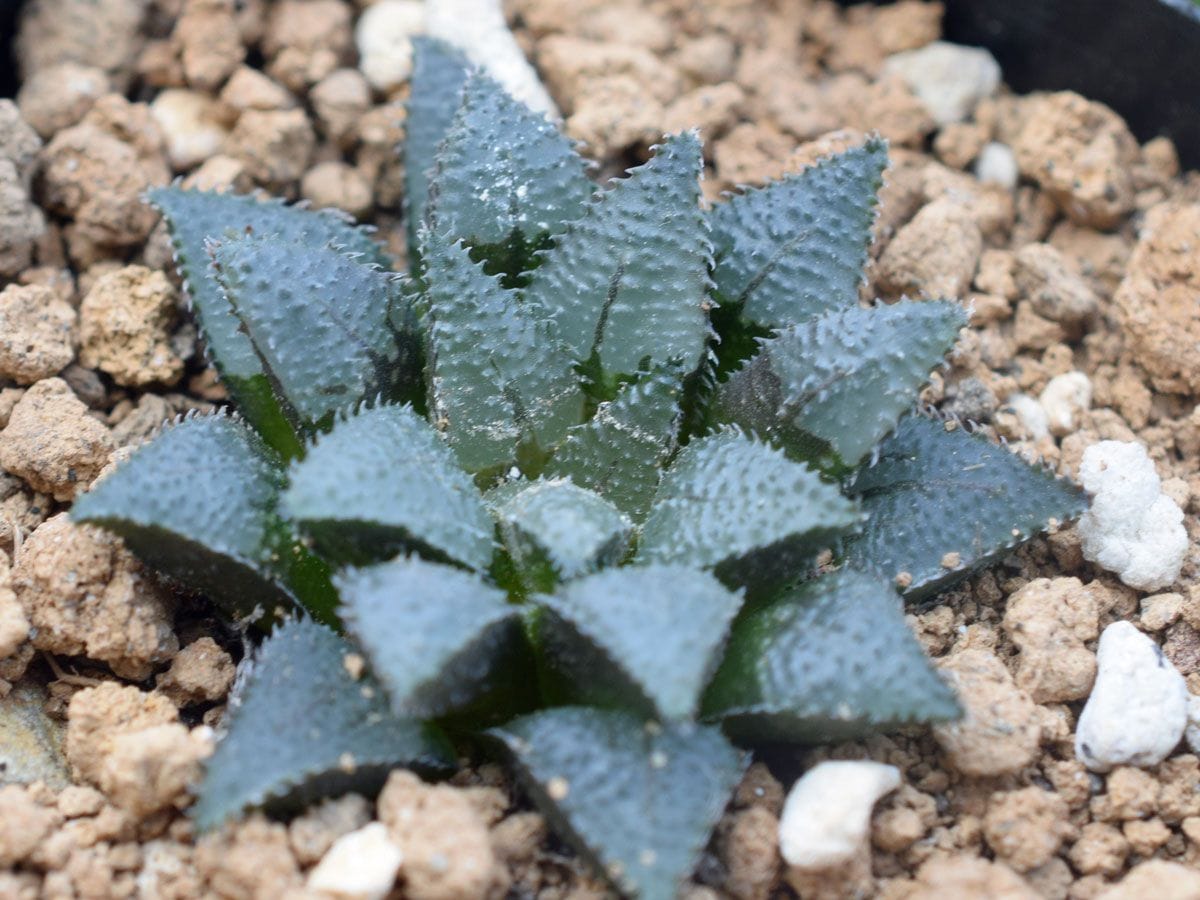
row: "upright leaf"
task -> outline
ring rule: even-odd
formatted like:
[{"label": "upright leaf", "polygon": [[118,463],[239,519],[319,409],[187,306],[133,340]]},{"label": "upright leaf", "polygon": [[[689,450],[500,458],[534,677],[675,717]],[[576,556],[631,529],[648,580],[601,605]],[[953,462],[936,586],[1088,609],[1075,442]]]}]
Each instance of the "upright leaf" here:
[{"label": "upright leaf", "polygon": [[823,313],[761,341],[759,353],[718,389],[714,411],[718,420],[736,423],[780,443],[801,458],[819,460],[824,469],[856,465],[896,424],[902,414],[913,406],[917,391],[954,343],[967,318],[960,304],[948,301],[906,302],[866,309],[857,307]]},{"label": "upright leaf", "polygon": [[411,556],[378,565],[344,572],[335,577],[343,604],[343,618],[358,644],[366,651],[373,670],[385,686],[393,709],[399,714],[425,718],[438,717],[472,708],[480,716],[516,705],[527,708],[533,672],[516,677],[514,659],[529,656],[521,625],[503,591],[487,585],[477,575]]},{"label": "upright leaf", "polygon": [[274,448],[288,456],[297,455],[301,445],[278,404],[250,338],[240,330],[240,324],[211,274],[207,243],[245,236],[274,237],[301,247],[297,254],[330,246],[363,255],[364,261],[388,264],[384,253],[365,231],[333,211],[313,211],[262,198],[184,189],[175,186],[150,189],[147,200],[165,216],[178,269],[205,338],[207,349],[241,413]]},{"label": "upright leaf", "polygon": [[456,117],[437,155],[437,166],[431,185],[427,216],[432,231],[475,248],[501,245],[518,236],[528,248],[535,247],[543,236],[557,234],[580,216],[595,187],[585,174],[585,164],[570,142],[552,123],[508,95],[500,84],[480,71],[468,77]]},{"label": "upright leaf", "polygon": [[331,432],[320,437],[302,460],[292,464],[290,482],[281,499],[281,510],[304,530],[324,554],[337,561],[360,564],[389,558],[404,550],[478,569],[486,569],[492,557],[493,522],[473,482],[456,466],[452,451],[440,440],[427,423],[408,407],[384,405],[360,410],[336,422]]},{"label": "upright leaf", "polygon": [[742,603],[739,595],[728,590],[709,573],[678,565],[650,565],[608,569],[565,585],[556,595],[538,599],[550,612],[540,629],[542,651],[548,667],[560,679],[574,702],[636,710],[646,715],[667,719],[689,719],[695,714],[701,692],[715,670],[733,618]]},{"label": "upright leaf", "polygon": [[665,562],[712,569],[725,584],[744,585],[755,598],[802,575],[820,550],[860,519],[856,506],[804,465],[788,460],[779,450],[731,429],[696,440],[683,449],[663,478],[642,531],[638,557],[647,562]]},{"label": "upright leaf", "polygon": [[877,462],[861,467],[846,489],[859,500],[868,520],[862,532],[847,542],[845,556],[848,566],[897,579],[910,601],[933,595],[1042,532],[1053,521],[1064,522],[1083,513],[1087,501],[1080,488],[1041,469],[1030,466],[1004,448],[957,428],[950,430],[943,423],[911,415],[901,421],[894,434],[881,444]]},{"label": "upright leaf", "polygon": [[409,253],[412,260],[419,256],[418,234],[424,223],[430,176],[435,166],[437,150],[449,131],[460,103],[462,89],[468,77],[470,64],[460,51],[444,41],[418,36],[413,39],[413,64],[405,124],[404,161]]},{"label": "upright leaf", "polygon": [[583,416],[583,395],[569,357],[559,349],[548,322],[539,321],[517,297],[471,260],[466,247],[427,234],[423,251],[431,325],[428,361],[431,411],[465,469],[476,472],[522,460],[536,471],[544,457]]},{"label": "upright leaf", "polygon": [[596,494],[564,480],[528,482],[495,507],[503,541],[528,590],[550,590],[557,582],[576,578],[602,567],[619,563],[627,551],[632,535],[632,522],[612,504]]},{"label": "upright leaf", "polygon": [[302,429],[310,429],[336,411],[380,394],[389,395],[395,385],[419,375],[411,369],[402,373],[402,365],[413,366],[416,360],[400,360],[400,347],[389,326],[388,316],[401,294],[395,277],[332,248],[310,248],[298,254],[296,245],[275,239],[244,239],[225,242],[213,250],[217,277],[235,313],[241,320],[269,375]]},{"label": "upright leaf", "polygon": [[763,326],[775,328],[801,322],[822,312],[855,307],[869,247],[877,197],[887,163],[887,143],[876,136],[858,147],[825,159],[799,173],[756,189],[748,190],[714,206],[710,214],[716,264],[713,276],[721,302],[740,306],[746,317]]},{"label": "upright leaf", "polygon": [[555,322],[559,336],[578,360],[588,360],[594,353],[607,376],[630,375],[660,363],[677,362],[688,372],[699,364],[709,332],[706,309],[710,247],[704,218],[699,208],[700,141],[694,132],[668,137],[650,160],[592,201],[583,218],[564,231],[532,276],[525,297]]},{"label": "upright leaf", "polygon": [[[167,428],[77,500],[70,514],[75,521],[98,525],[122,537],[133,552],[150,565],[207,595],[228,609],[244,617],[257,607],[290,606],[293,590],[325,616],[330,612],[330,591],[317,566],[303,566],[306,553],[275,511],[283,476],[278,459],[246,425],[226,416],[193,417]],[[314,583],[284,585],[286,571],[294,566],[316,575]]]},{"label": "upright leaf", "polygon": [[354,680],[345,663],[353,648],[326,627],[304,620],[284,623],[262,646],[234,690],[224,726],[225,732],[208,763],[192,814],[199,831],[211,830],[248,808],[261,807],[280,812],[297,811],[318,798],[354,791],[371,794],[378,790],[391,768],[403,765],[441,771],[454,765],[453,749],[428,725],[394,716],[381,689],[370,677]]},{"label": "upright leaf", "polygon": [[590,489],[607,498],[635,519],[644,517],[662,473],[662,468],[675,448],[680,419],[681,377],[671,368],[660,368],[637,381],[623,385],[614,400],[601,402],[591,420],[568,430],[567,437],[547,467],[548,474],[569,477],[577,484]]},{"label": "upright leaf", "polygon": [[726,730],[743,740],[817,742],[846,740],[889,727],[955,718],[960,712],[952,691],[937,674],[906,624],[899,597],[888,582],[850,570],[821,577],[795,588],[766,607],[751,612],[736,623],[724,659],[704,698],[704,717],[723,720]]},{"label": "upright leaf", "polygon": [[549,710],[521,718],[491,732],[507,746],[534,801],[566,837],[623,894],[648,900],[674,900],[693,868],[745,767],[745,759],[714,729],[689,723],[660,726],[623,712],[568,707]]}]

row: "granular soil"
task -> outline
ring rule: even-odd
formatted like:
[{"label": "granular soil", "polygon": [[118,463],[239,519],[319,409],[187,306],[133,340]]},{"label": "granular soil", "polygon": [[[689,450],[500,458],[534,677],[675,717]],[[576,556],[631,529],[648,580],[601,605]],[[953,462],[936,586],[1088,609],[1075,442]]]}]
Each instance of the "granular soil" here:
[{"label": "granular soil", "polygon": [[[563,115],[565,127],[608,176],[643,159],[664,131],[699,126],[706,142],[705,196],[778,177],[879,131],[893,148],[863,297],[952,296],[971,306],[971,321],[945,370],[935,372],[921,400],[1006,441],[1014,451],[1076,477],[1086,448],[1105,439],[1145,445],[1166,493],[1184,510],[1189,545],[1177,580],[1143,592],[1085,560],[1076,527],[1062,526],[907,619],[962,696],[964,721],[834,746],[768,752],[748,771],[685,893],[689,900],[773,898],[1200,898],[1200,758],[1184,743],[1158,765],[1093,774],[1075,759],[1075,725],[1095,680],[1097,638],[1108,624],[1125,620],[1148,635],[1200,696],[1200,406],[1200,174],[1181,171],[1169,140],[1137,141],[1116,113],[1071,92],[1015,97],[981,58],[958,56],[952,90],[929,47],[940,38],[941,4],[918,0],[845,9],[823,0],[511,0],[508,19]],[[426,900],[520,896],[581,900],[606,894],[497,765],[469,761],[444,785],[427,785],[397,770],[377,801],[353,795],[324,802],[286,823],[255,814],[198,839],[185,813],[243,652],[242,637],[202,602],[169,592],[114,539],[63,515],[80,491],[175,415],[218,408],[226,399],[186,315],[163,226],[139,195],[178,176],[188,185],[268,192],[346,210],[375,225],[401,261],[402,137],[409,62],[402,39],[421,23],[409,0],[377,0],[380,8],[330,0],[31,0],[16,41],[21,86],[15,103],[0,101],[0,687],[0,752],[34,760],[0,790],[0,897],[239,898],[387,896]],[[903,783],[878,804],[858,856],[824,872],[787,870],[778,853],[778,828],[785,790],[801,771],[824,759],[872,759],[898,767]],[[375,894],[339,893],[338,846],[360,861],[384,836],[403,851],[396,886]],[[367,9],[397,37],[389,48],[353,30]]]}]

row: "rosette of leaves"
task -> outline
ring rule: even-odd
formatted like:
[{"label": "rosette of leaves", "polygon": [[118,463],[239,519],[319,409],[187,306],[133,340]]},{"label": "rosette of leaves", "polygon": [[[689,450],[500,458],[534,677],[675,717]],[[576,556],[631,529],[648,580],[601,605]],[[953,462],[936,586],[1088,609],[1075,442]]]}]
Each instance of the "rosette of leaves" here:
[{"label": "rosette of leaves", "polygon": [[389,766],[445,767],[453,758],[446,742],[474,735],[510,760],[551,821],[622,893],[670,898],[691,870],[747,761],[734,742],[821,741],[957,716],[957,703],[904,624],[903,598],[925,599],[1083,507],[1080,491],[962,428],[914,413],[916,393],[953,344],[967,316],[953,299],[861,306],[859,291],[887,149],[878,138],[704,209],[698,135],[670,135],[628,176],[597,188],[571,142],[443,45],[417,46],[406,150],[411,270],[394,274],[371,234],[337,216],[261,199],[163,187],[150,195],[165,217],[207,347],[241,415],[189,419],[167,428],[77,502],[72,516],[114,531],[160,572],[235,612],[304,608],[327,624],[285,616],[242,678],[195,808],[198,827],[209,829],[250,806],[284,809],[324,792],[371,788]]}]

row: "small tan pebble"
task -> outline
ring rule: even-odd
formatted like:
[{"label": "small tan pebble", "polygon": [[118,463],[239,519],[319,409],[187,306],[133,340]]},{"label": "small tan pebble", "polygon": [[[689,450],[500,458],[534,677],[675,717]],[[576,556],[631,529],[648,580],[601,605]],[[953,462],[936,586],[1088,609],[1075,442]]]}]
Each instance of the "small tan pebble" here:
[{"label": "small tan pebble", "polygon": [[908,900],[962,900],[966,898],[988,898],[992,900],[1042,900],[1025,880],[1003,863],[963,855],[961,856],[935,857],[921,866],[917,872],[915,889],[907,895]]},{"label": "small tan pebble", "polygon": [[87,785],[70,785],[58,794],[57,808],[64,817],[69,819],[97,815],[104,806],[104,797],[101,792]]},{"label": "small tan pebble", "polygon": [[300,91],[317,82],[348,60],[353,44],[351,30],[351,6],[336,0],[282,0],[270,6],[262,43],[263,52],[268,59],[267,72],[295,91]]},{"label": "small tan pebble", "polygon": [[461,789],[464,795],[472,805],[486,826],[490,828],[500,821],[508,810],[510,805],[510,800],[506,791],[498,787],[485,784],[465,786]]},{"label": "small tan pebble", "polygon": [[722,182],[731,187],[758,184],[783,175],[787,166],[783,161],[794,147],[794,140],[773,126],[759,123],[744,122],[731,129],[727,135],[717,141],[712,151],[717,174]]},{"label": "small tan pebble", "polygon": [[1043,350],[1054,344],[1062,342],[1066,335],[1063,329],[1059,324],[1038,315],[1028,301],[1019,301],[1016,305],[1012,337],[1017,349]]},{"label": "small tan pebble", "polygon": [[168,89],[159,93],[149,106],[164,135],[168,160],[176,172],[187,171],[219,151],[229,131],[218,118],[219,106],[209,95],[194,90],[180,89]]},{"label": "small tan pebble", "polygon": [[1123,821],[1143,818],[1154,813],[1158,802],[1159,785],[1153,774],[1132,766],[1114,768],[1106,777],[1106,792],[1093,800],[1093,812],[1096,819],[1108,821]]},{"label": "small tan pebble", "polygon": [[219,88],[244,59],[246,51],[236,16],[237,6],[233,0],[186,0],[171,36],[182,66],[183,73],[189,85],[199,91],[212,92]]},{"label": "small tan pebble", "polygon": [[785,797],[783,786],[774,776],[766,765],[760,762],[754,762],[747,769],[734,793],[733,802],[736,807],[763,806],[777,817],[781,813]]},{"label": "small tan pebble", "polygon": [[166,422],[170,421],[176,414],[176,410],[160,395],[148,393],[138,399],[136,406],[126,412],[112,427],[112,435],[115,442],[122,448],[138,446],[158,433]]},{"label": "small tan pebble", "polygon": [[1133,852],[1143,857],[1149,857],[1166,843],[1170,839],[1172,832],[1159,818],[1152,818],[1145,820],[1134,820],[1123,823],[1122,830]]},{"label": "small tan pebble", "polygon": [[718,855],[724,864],[726,873],[723,889],[736,900],[766,900],[775,888],[779,879],[781,864],[779,849],[779,819],[763,806],[752,806],[736,813],[722,825],[722,832],[718,842]]},{"label": "small tan pebble", "polygon": [[490,833],[493,850],[499,859],[510,866],[528,862],[534,858],[548,834],[548,829],[545,819],[537,812],[519,812],[506,817],[493,826]]},{"label": "small tan pebble", "polygon": [[56,132],[76,124],[88,111],[98,98],[110,91],[109,79],[101,69],[73,62],[65,62],[37,70],[24,81],[17,96],[17,101],[22,117],[45,139],[51,138]]},{"label": "small tan pebble", "polygon": [[28,857],[61,821],[61,817],[54,808],[39,802],[31,789],[23,785],[0,785],[0,866],[13,867],[25,861]]},{"label": "small tan pebble", "polygon": [[359,120],[371,106],[371,88],[362,74],[357,69],[343,68],[331,73],[314,86],[309,93],[309,99],[316,114],[319,130],[332,143],[345,147],[352,143]]},{"label": "small tan pebble", "polygon": [[0,660],[6,660],[16,654],[29,637],[30,623],[11,586],[11,574],[7,556],[0,554]]},{"label": "small tan pebble", "polygon": [[139,897],[159,897],[177,900],[201,896],[203,887],[192,863],[192,846],[167,839],[157,839],[141,844],[142,862],[136,878]]},{"label": "small tan pebble", "polygon": [[[601,42],[556,35],[544,39],[538,47],[539,67],[552,93],[566,102],[586,96],[589,91],[589,84],[599,80],[625,76],[642,85],[643,97],[665,105],[683,93],[683,79],[677,71],[649,50],[622,42]],[[575,111],[575,107],[568,105],[563,111],[569,115]]]},{"label": "small tan pebble", "polygon": [[724,134],[737,122],[745,96],[743,90],[731,81],[721,84],[700,87],[681,96],[664,109],[661,128],[666,133],[674,133],[687,130],[694,127],[699,129],[704,140],[708,143]]},{"label": "small tan pebble", "polygon": [[1200,324],[1193,314],[1200,297],[1200,275],[1195,264],[1192,248],[1200,241],[1200,203],[1180,204],[1163,203],[1147,212],[1125,275],[1114,298],[1129,349],[1135,361],[1149,374],[1155,388],[1161,391],[1193,394],[1200,390],[1200,358],[1192,351],[1200,337]]},{"label": "small tan pebble", "polygon": [[1014,279],[1021,296],[1029,301],[1039,315],[1069,327],[1078,326],[1095,316],[1099,308],[1099,300],[1095,292],[1085,279],[1073,271],[1065,256],[1056,248],[1046,243],[1030,243],[1018,250],[1015,257]]},{"label": "small tan pebble", "polygon": [[1195,900],[1200,897],[1200,873],[1195,868],[1177,863],[1160,860],[1150,860],[1136,865],[1114,886],[1098,894],[1096,900],[1173,900]]},{"label": "small tan pebble", "polygon": [[68,726],[66,742],[66,755],[78,779],[93,783],[98,782],[113,739],[118,735],[179,722],[176,707],[162,695],[108,681],[75,693],[68,708]]},{"label": "small tan pebble", "polygon": [[108,462],[114,446],[107,428],[87,414],[87,408],[60,378],[48,378],[30,387],[13,409],[7,425],[0,434],[0,466],[25,480],[35,491],[48,494],[59,500],[70,500],[81,490],[87,487]]},{"label": "small tan pebble", "polygon": [[182,724],[170,723],[129,731],[122,731],[110,737],[104,749],[97,784],[114,804],[140,818],[170,808],[182,808],[191,801],[189,789],[200,781],[203,761],[211,754],[214,746],[212,729],[202,726],[190,731]]},{"label": "small tan pebble", "polygon": [[726,34],[712,32],[681,40],[671,60],[676,68],[689,78],[700,84],[715,84],[729,80],[733,75],[737,57],[738,48]]},{"label": "small tan pebble", "polygon": [[967,649],[952,654],[940,663],[940,669],[954,688],[964,708],[964,716],[960,721],[934,726],[933,733],[951,767],[966,776],[985,777],[1014,773],[1030,764],[1036,758],[1041,732],[1035,706],[1027,694],[1015,685],[1007,669],[995,654],[986,649]]},{"label": "small tan pebble", "polygon": [[574,99],[574,110],[565,123],[566,132],[572,138],[586,144],[590,152],[600,157],[612,156],[630,147],[646,143],[658,137],[658,129],[664,115],[663,107],[646,96],[645,85],[638,82],[632,75],[619,74],[586,81]]},{"label": "small tan pebble", "polygon": [[829,93],[815,84],[784,69],[764,73],[764,84],[755,92],[765,107],[766,117],[757,117],[766,121],[772,121],[789,134],[802,141],[808,141],[834,130],[844,121]]},{"label": "small tan pebble", "polygon": [[998,793],[990,798],[983,824],[985,840],[997,857],[1019,872],[1025,872],[1043,865],[1055,855],[1063,839],[1071,835],[1073,830],[1068,820],[1068,806],[1056,793],[1032,786],[1018,790]]},{"label": "small tan pebble", "polygon": [[597,5],[581,15],[572,32],[582,37],[603,42],[627,42],[661,54],[668,50],[674,41],[674,27],[662,14],[636,5],[618,3]]},{"label": "small tan pebble", "polygon": [[133,61],[137,58],[143,39],[141,25],[145,12],[145,6],[137,0],[61,0],[53,3],[42,0],[28,7],[17,36],[16,48],[21,71],[26,78],[43,69],[70,61],[104,70],[117,87],[123,89],[132,74]]},{"label": "small tan pebble", "polygon": [[1090,690],[1096,671],[1096,656],[1084,643],[1098,638],[1100,606],[1108,597],[1099,585],[1083,585],[1077,578],[1041,578],[1030,582],[1008,598],[1002,627],[1021,653],[1016,660],[1016,684],[1038,703],[1060,702],[1085,698]]},{"label": "small tan pebble", "polygon": [[319,802],[294,819],[288,826],[288,836],[291,848],[298,862],[303,866],[315,864],[323,857],[338,838],[362,828],[371,821],[371,803],[360,795],[353,793]]},{"label": "small tan pebble", "polygon": [[988,142],[989,132],[985,127],[976,123],[957,122],[942,127],[934,139],[934,150],[940,160],[952,168],[964,169],[977,158]]},{"label": "small tan pebble", "polygon": [[1114,875],[1120,872],[1123,868],[1130,849],[1128,841],[1119,829],[1110,824],[1099,822],[1092,822],[1083,826],[1079,836],[1070,849],[1067,855],[1074,868],[1084,875],[1097,874]]},{"label": "small tan pebble", "polygon": [[1184,599],[1182,595],[1177,593],[1164,593],[1143,598],[1140,602],[1140,623],[1143,628],[1150,631],[1161,631],[1174,624],[1179,618],[1182,613],[1184,605]]},{"label": "small tan pebble", "polygon": [[206,636],[198,639],[179,651],[167,672],[158,677],[156,688],[181,707],[220,700],[226,695],[233,682],[236,672],[231,656],[210,637]]},{"label": "small tan pebble", "polygon": [[925,205],[911,221],[901,229],[887,246],[879,261],[876,276],[876,287],[887,296],[914,295],[942,298],[956,298],[965,293],[971,282],[983,246],[981,231],[970,211],[962,204],[951,198],[944,198]]},{"label": "small tan pebble", "polygon": [[1070,92],[1058,92],[1033,98],[1025,103],[1025,121],[1013,146],[1022,175],[1035,181],[1054,199],[1069,218],[1079,224],[1103,230],[1115,228],[1134,207],[1134,190],[1130,172],[1139,155],[1139,146],[1122,119],[1107,107]]},{"label": "small tan pebble", "polygon": [[299,180],[307,168],[315,148],[316,139],[312,127],[303,111],[299,109],[265,111],[248,110],[243,113],[226,141],[223,152],[241,161],[252,179],[262,187],[278,192],[283,191]]},{"label": "small tan pebble", "polygon": [[219,98],[220,103],[231,110],[233,119],[246,110],[268,111],[289,109],[296,105],[296,100],[287,89],[258,70],[245,66],[240,66],[233,73],[222,89]]},{"label": "small tan pebble", "polygon": [[333,208],[340,209],[357,218],[363,218],[369,213],[374,203],[370,185],[357,169],[341,161],[327,161],[318,164],[306,172],[301,182],[300,191],[302,197],[310,202],[314,208]]},{"label": "small tan pebble", "polygon": [[373,822],[358,830],[339,837],[308,876],[306,884],[309,889],[343,900],[383,900],[391,890],[404,858],[402,852],[391,839],[386,826],[379,822]]},{"label": "small tan pebble", "polygon": [[460,791],[445,785],[426,785],[410,772],[398,770],[392,772],[377,802],[378,818],[385,823],[404,856],[403,872],[405,895],[413,900],[459,900],[484,897],[493,883],[500,877],[486,826],[470,802]]},{"label": "small tan pebble", "polygon": [[28,187],[16,163],[9,159],[0,157],[0,276],[14,276],[30,265],[36,243],[46,233],[45,219],[40,209],[31,200]]},{"label": "small tan pebble", "polygon": [[84,297],[80,309],[81,365],[105,372],[119,385],[137,387],[158,383],[170,385],[177,382],[183,371],[183,362],[175,353],[171,345],[171,332],[178,315],[175,289],[163,273],[140,266],[127,266],[100,277]]},{"label": "small tan pebble", "polygon": [[42,198],[47,208],[74,221],[68,235],[91,245],[125,247],[144,242],[159,217],[157,213],[140,199],[148,188],[167,184],[170,178],[161,133],[145,105],[129,103],[118,95],[110,94],[100,99],[78,124],[58,132],[42,152]]},{"label": "small tan pebble", "polygon": [[64,656],[84,655],[108,664],[120,676],[138,680],[146,678],[155,667],[173,657],[179,645],[171,626],[171,599],[115,537],[97,528],[73,524],[63,512],[40,525],[25,541],[12,573],[12,586],[35,631],[32,644],[39,649]]},{"label": "small tan pebble", "polygon": [[287,828],[281,824],[269,821],[258,812],[241,821],[229,824],[218,831],[206,833],[197,840],[194,855],[195,868],[210,892],[219,897],[279,900],[300,895],[303,885],[300,869],[289,847]]},{"label": "small tan pebble", "polygon": [[1176,824],[1186,818],[1200,816],[1200,791],[1196,791],[1196,785],[1200,783],[1200,760],[1194,754],[1180,754],[1165,761],[1158,766],[1155,773],[1160,785],[1156,812],[1167,824]]},{"label": "small tan pebble", "polygon": [[245,164],[241,161],[223,154],[218,154],[210,157],[188,175],[183,181],[183,186],[187,189],[219,192],[248,193],[253,187],[253,182],[246,170]]},{"label": "small tan pebble", "polygon": [[935,122],[931,114],[905,81],[897,76],[890,76],[870,83],[861,96],[859,103],[849,107],[851,124],[862,131],[877,131],[891,143],[899,147],[918,149],[922,148],[928,135],[934,130]]},{"label": "small tan pebble", "polygon": [[74,359],[76,312],[50,288],[34,285],[22,286],[10,285],[0,293],[0,376],[24,385],[30,384],[58,373]]},{"label": "small tan pebble", "polygon": [[38,154],[43,145],[37,133],[23,117],[20,109],[11,99],[0,99],[0,159],[8,159],[15,167],[22,185],[27,188],[31,185]]}]

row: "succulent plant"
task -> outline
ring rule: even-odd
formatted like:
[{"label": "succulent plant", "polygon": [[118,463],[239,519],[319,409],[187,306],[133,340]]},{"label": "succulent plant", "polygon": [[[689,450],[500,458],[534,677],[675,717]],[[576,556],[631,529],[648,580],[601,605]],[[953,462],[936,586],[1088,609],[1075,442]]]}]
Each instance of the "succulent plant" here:
[{"label": "succulent plant", "polygon": [[1083,506],[1079,490],[958,425],[918,414],[915,395],[966,324],[964,308],[950,299],[863,306],[858,299],[887,148],[876,138],[763,188],[746,190],[705,209],[700,197],[701,145],[694,132],[667,137],[645,164],[598,191],[573,144],[442,44],[418,45],[406,140],[410,272],[396,275],[370,234],[340,217],[260,198],[163,187],[150,195],[168,223],[183,281],[237,414],[190,418],[168,427],[76,502],[73,518],[112,530],[152,567],[239,615],[279,622],[244,669],[193,814],[208,829],[249,807],[293,808],[322,793],[377,787],[389,766],[410,765],[432,774],[452,764],[454,741],[477,735],[476,749],[506,754],[558,829],[623,893],[671,897],[694,864],[747,761],[737,742],[820,741],[957,716],[957,702],[906,627],[902,604],[941,590]]}]

